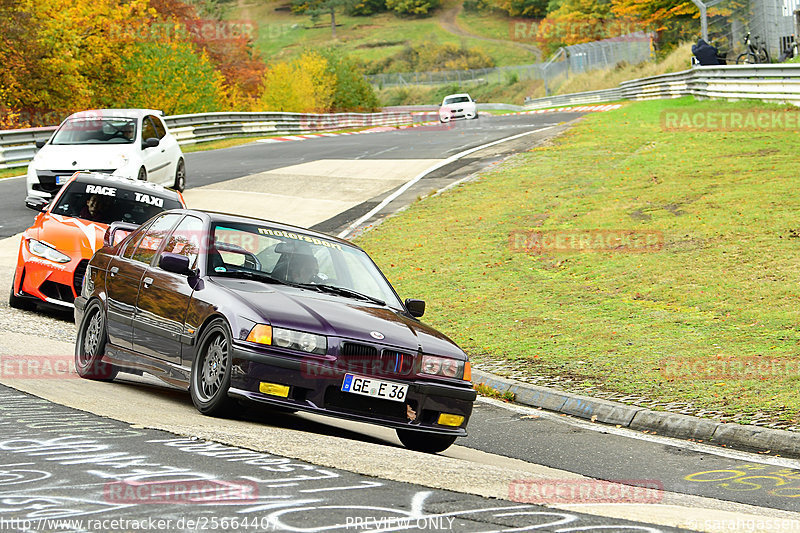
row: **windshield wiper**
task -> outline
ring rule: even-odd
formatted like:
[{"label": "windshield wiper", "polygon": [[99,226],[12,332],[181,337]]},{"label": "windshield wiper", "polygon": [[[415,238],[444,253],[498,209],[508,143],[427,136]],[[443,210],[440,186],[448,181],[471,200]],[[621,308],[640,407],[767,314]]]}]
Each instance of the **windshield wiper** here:
[{"label": "windshield wiper", "polygon": [[303,288],[315,289],[321,292],[327,292],[343,296],[364,300],[368,301],[381,306],[385,306],[386,305],[385,301],[379,299],[356,291],[345,287],[322,284],[295,284]]},{"label": "windshield wiper", "polygon": [[273,277],[265,273],[260,272],[248,271],[228,270],[221,272],[212,272],[211,275],[214,275],[228,277],[239,277],[257,281],[263,281],[268,283],[272,283],[286,285],[290,285],[289,283]]}]

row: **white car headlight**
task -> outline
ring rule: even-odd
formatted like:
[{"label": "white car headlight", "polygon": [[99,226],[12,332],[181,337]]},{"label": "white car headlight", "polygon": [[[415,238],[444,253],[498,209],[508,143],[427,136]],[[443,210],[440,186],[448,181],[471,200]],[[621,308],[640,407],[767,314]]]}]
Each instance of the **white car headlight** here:
[{"label": "white car headlight", "polygon": [[420,367],[420,372],[426,374],[460,379],[464,379],[465,362],[455,359],[426,355],[423,354]]},{"label": "white car headlight", "polygon": [[27,243],[29,252],[36,256],[58,263],[67,263],[72,259],[67,255],[59,251],[53,247],[35,239],[28,239]]},{"label": "white car headlight", "polygon": [[327,353],[327,339],[325,336],[299,331],[281,328],[277,328],[262,324],[258,324],[252,328],[247,338],[248,341],[302,351],[310,353],[323,354]]}]

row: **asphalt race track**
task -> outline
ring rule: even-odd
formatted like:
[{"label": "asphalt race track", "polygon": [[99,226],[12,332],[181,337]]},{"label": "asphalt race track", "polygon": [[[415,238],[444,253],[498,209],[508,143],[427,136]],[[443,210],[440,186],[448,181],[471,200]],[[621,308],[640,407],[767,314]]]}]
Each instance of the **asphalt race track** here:
[{"label": "asphalt race track", "polygon": [[[3,301],[0,324],[0,530],[110,531],[161,530],[210,531],[565,531],[799,531],[800,461],[728,450],[583,421],[483,399],[477,403],[467,437],[436,457],[405,450],[389,429],[304,414],[284,414],[249,408],[228,421],[197,414],[188,395],[152,379],[122,374],[114,384],[81,380],[70,370],[75,331],[69,313],[13,311]],[[188,188],[185,194],[189,206],[235,211],[318,228],[333,234],[344,230],[408,181],[456,153],[522,133],[531,134],[478,151],[427,175],[372,216],[371,221],[384,217],[424,194],[462,180],[516,151],[526,150],[561,132],[579,113],[548,113],[499,117],[484,115],[479,120],[396,131],[275,143],[253,143],[236,148],[187,154]],[[0,180],[0,284],[9,288],[21,230],[30,224],[35,214],[23,206],[24,180]],[[37,362],[38,375],[14,373],[20,362]],[[573,496],[556,502],[542,496],[557,489]],[[599,499],[586,498],[587,491],[603,492]],[[180,487],[195,492],[188,502]]]}]

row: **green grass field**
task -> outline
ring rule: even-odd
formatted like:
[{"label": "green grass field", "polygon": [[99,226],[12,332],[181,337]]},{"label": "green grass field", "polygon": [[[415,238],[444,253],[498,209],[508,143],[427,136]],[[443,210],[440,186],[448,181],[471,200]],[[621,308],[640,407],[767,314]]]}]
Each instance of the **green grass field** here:
[{"label": "green grass field", "polygon": [[[798,131],[663,131],[660,114],[667,109],[744,113],[781,108],[757,103],[698,102],[685,98],[628,104],[618,111],[590,115],[553,143],[512,158],[498,168],[444,194],[420,201],[359,239],[404,297],[420,297],[430,304],[425,320],[449,334],[478,362],[513,360],[515,368],[526,367],[531,375],[566,376],[589,388],[640,395],[663,401],[680,401],[730,414],[763,412],[790,422],[800,417],[798,350],[800,343],[800,274],[800,224],[798,220],[797,155],[800,145]],[[514,233],[535,231],[553,235],[596,230],[652,233],[663,237],[661,250],[526,251],[513,248]],[[722,372],[730,362],[746,364],[747,372]]]},{"label": "green grass field", "polygon": [[[525,64],[536,62],[531,53],[515,45],[511,46],[455,35],[442,29],[437,20],[437,13],[425,18],[403,18],[390,13],[382,13],[367,17],[352,17],[337,13],[337,39],[332,39],[329,17],[321,17],[314,23],[307,15],[295,15],[285,10],[278,10],[280,3],[249,4],[231,12],[230,18],[253,20],[258,26],[256,45],[266,62],[296,58],[305,48],[322,48],[335,45],[348,53],[367,61],[380,60],[398,53],[407,45],[428,42],[462,44],[481,49],[495,60],[497,66]],[[504,18],[497,15],[481,14],[482,25],[470,19],[463,26],[476,35],[484,35],[486,27],[497,28],[509,26]],[[503,36],[497,38],[506,39],[508,34]],[[493,29],[490,34],[498,33]]]}]

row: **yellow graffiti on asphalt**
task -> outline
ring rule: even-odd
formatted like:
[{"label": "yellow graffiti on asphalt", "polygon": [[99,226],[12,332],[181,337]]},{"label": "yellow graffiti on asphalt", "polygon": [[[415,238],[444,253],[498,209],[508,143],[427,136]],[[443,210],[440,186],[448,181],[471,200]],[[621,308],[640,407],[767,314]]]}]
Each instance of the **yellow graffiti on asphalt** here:
[{"label": "yellow graffiti on asphalt", "polygon": [[800,471],[787,468],[781,468],[769,465],[747,463],[726,469],[712,470],[693,473],[683,477],[687,481],[715,484],[716,487],[736,492],[742,492],[763,490],[773,496],[794,498],[800,496]]}]

